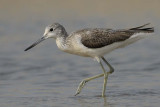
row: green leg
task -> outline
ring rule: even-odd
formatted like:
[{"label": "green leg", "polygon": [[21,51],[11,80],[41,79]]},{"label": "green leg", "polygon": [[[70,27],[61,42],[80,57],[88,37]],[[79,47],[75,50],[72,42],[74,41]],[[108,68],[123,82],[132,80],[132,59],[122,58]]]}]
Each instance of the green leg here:
[{"label": "green leg", "polygon": [[80,94],[80,93],[82,89],[85,85],[87,82],[100,77],[104,76],[104,74],[100,74],[89,78],[87,78],[83,80],[82,80],[77,89],[75,96],[79,94]]},{"label": "green leg", "polygon": [[102,61],[97,61],[100,63],[100,67],[101,66],[104,73],[102,74],[97,75],[89,78],[87,78],[83,80],[82,80],[77,89],[75,96],[79,94],[80,94],[80,93],[82,89],[85,85],[87,82],[100,77],[104,76],[104,81],[102,93],[102,97],[105,97],[105,92],[108,78],[108,75],[114,72],[114,69],[113,68],[107,61],[104,57],[101,57],[104,62],[109,66],[110,70],[109,72],[106,72],[101,62]]},{"label": "green leg", "polygon": [[105,94],[107,82],[108,78],[109,72],[106,72],[101,62],[102,61],[99,62],[101,66],[104,73],[104,81],[102,93],[102,97],[105,97]]},{"label": "green leg", "polygon": [[106,72],[101,62],[100,63],[101,66],[103,70],[104,74],[104,82],[103,86],[102,97],[105,97],[105,92],[108,78],[108,75],[113,73],[114,71],[113,67],[110,65],[104,57],[101,57],[103,61],[107,64],[110,69],[110,71],[108,72]]},{"label": "green leg", "polygon": [[112,74],[114,71],[114,69],[108,62],[104,57],[101,57],[103,61],[107,64],[110,69],[109,73]]}]

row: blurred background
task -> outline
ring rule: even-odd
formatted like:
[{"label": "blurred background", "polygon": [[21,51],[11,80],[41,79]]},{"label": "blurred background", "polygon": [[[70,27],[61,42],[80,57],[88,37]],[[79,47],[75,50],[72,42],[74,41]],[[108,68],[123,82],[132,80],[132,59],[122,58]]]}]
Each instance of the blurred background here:
[{"label": "blurred background", "polygon": [[[160,101],[160,47],[160,20],[160,11],[159,0],[79,0],[26,0],[0,0],[0,106],[5,107],[64,107],[62,106],[69,107],[122,107],[126,106],[133,107],[137,106],[142,107],[159,107]],[[139,26],[147,23],[151,23],[151,27],[155,27],[155,34],[136,43],[121,49],[116,50],[105,56],[115,69],[115,72],[109,77],[107,89],[106,93],[108,97],[104,98],[99,97],[102,90],[103,78],[96,79],[88,83],[79,96],[74,97],[75,92],[78,85],[82,79],[102,73],[102,71],[98,64],[90,58],[85,58],[73,55],[67,54],[58,50],[55,41],[51,39],[45,41],[34,48],[24,53],[24,49],[30,45],[42,36],[45,28],[49,24],[51,24],[57,22],[63,25],[69,33],[76,30],[86,28],[92,28],[99,27],[120,29]]]}]

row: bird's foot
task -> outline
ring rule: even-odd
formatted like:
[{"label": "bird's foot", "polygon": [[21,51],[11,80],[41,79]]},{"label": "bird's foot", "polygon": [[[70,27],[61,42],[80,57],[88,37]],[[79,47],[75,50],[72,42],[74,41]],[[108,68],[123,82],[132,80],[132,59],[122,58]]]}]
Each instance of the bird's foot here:
[{"label": "bird's foot", "polygon": [[87,81],[86,80],[82,80],[77,89],[75,96],[79,94],[80,94],[80,93],[82,89],[85,85]]}]

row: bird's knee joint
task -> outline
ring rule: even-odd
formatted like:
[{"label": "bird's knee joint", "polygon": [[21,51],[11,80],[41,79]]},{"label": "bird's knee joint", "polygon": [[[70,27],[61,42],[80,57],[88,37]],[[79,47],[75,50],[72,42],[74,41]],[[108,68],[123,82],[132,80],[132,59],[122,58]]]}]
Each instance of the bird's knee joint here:
[{"label": "bird's knee joint", "polygon": [[110,70],[110,74],[112,74],[114,72],[114,68],[111,68]]},{"label": "bird's knee joint", "polygon": [[86,82],[85,78],[83,81],[82,79],[82,83],[84,83],[84,84],[88,82],[87,80]]}]

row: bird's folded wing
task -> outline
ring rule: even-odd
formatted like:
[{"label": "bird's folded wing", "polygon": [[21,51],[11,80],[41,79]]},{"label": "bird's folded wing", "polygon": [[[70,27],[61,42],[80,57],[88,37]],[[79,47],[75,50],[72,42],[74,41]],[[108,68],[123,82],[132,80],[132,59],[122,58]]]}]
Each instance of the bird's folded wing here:
[{"label": "bird's folded wing", "polygon": [[83,45],[89,48],[101,48],[105,46],[110,45],[116,42],[120,42],[125,40],[131,37],[131,36],[135,33],[129,30],[117,30],[105,29],[107,30],[103,29],[93,29],[89,31],[90,33],[83,34],[81,41]]}]

